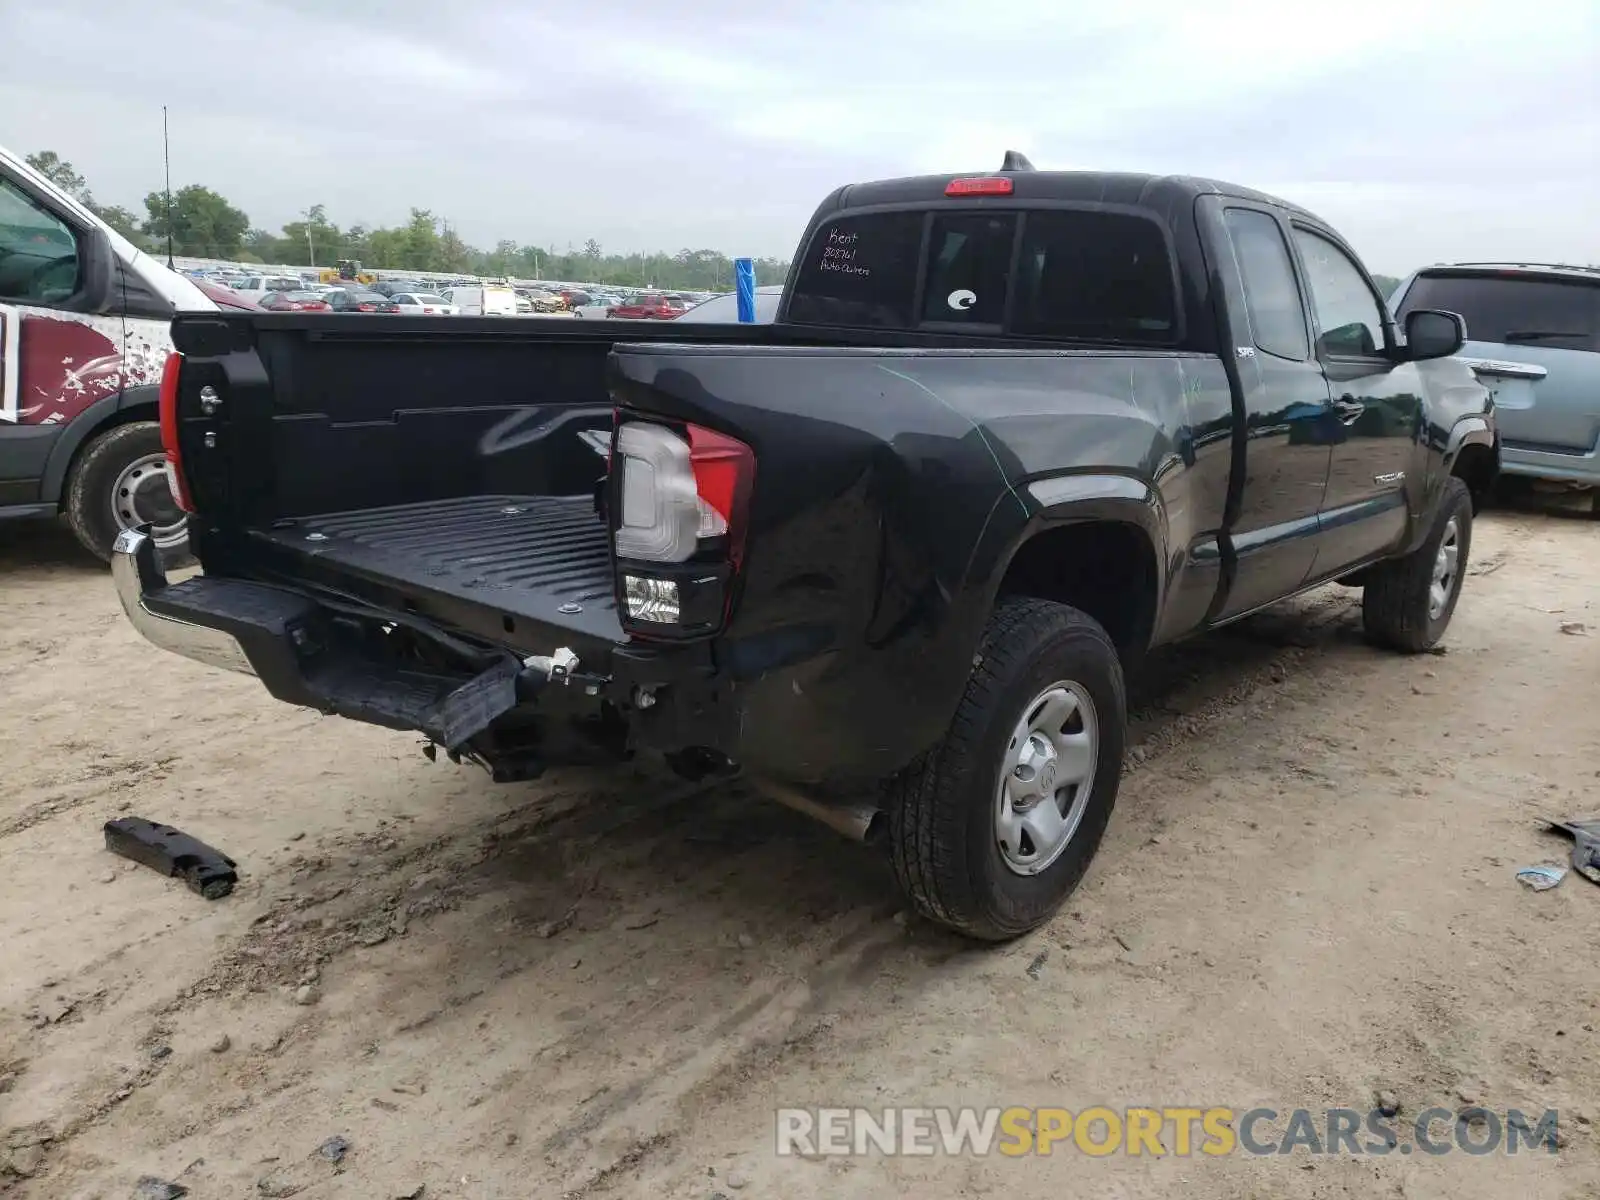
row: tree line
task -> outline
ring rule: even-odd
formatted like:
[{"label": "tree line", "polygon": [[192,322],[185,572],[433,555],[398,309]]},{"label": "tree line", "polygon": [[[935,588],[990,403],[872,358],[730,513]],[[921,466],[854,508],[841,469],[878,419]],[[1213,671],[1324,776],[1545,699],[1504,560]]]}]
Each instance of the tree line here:
[{"label": "tree line", "polygon": [[[170,192],[154,191],[144,196],[142,216],[118,205],[101,205],[94,198],[85,178],[53,150],[27,155],[27,162],[132,242],[151,253],[165,253],[170,222],[172,252],[176,255],[293,266],[333,267],[341,258],[359,261],[364,268],[424,271],[531,279],[576,280],[627,287],[654,287],[687,290],[727,290],[733,287],[733,259],[719,251],[708,249],[626,254],[607,253],[594,239],[567,251],[502,239],[489,251],[466,244],[447,220],[429,210],[412,208],[407,223],[394,227],[340,226],[329,220],[324,205],[314,204],[276,233],[253,227],[247,214],[214,190],[194,183]],[[782,283],[790,264],[773,258],[757,258],[755,266],[759,283]]]}]

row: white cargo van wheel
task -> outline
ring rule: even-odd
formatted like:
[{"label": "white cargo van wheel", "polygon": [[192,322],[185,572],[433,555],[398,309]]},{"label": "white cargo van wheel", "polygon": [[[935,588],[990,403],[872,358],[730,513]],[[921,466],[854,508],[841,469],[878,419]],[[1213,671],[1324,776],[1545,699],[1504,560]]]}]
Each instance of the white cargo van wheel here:
[{"label": "white cargo van wheel", "polygon": [[158,424],[142,421],[118,426],[91,439],[72,467],[62,507],[65,518],[81,544],[102,560],[109,561],[114,540],[120,531],[150,524],[152,538],[165,561],[170,564],[183,556],[187,543],[186,517],[171,493]]}]

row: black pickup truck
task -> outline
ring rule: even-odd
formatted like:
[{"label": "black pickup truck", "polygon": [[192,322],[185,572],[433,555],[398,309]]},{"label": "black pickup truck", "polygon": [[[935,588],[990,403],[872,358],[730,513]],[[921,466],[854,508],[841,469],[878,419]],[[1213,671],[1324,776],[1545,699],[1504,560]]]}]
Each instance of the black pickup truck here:
[{"label": "black pickup truck", "polygon": [[655,751],[686,775],[738,770],[779,798],[886,846],[905,890],[929,917],[981,939],[1011,938],[1047,919],[1082,877],[1113,809],[1125,746],[1124,674],[1149,650],[1331,580],[1364,587],[1365,626],[1374,640],[1407,652],[1431,647],[1449,624],[1465,572],[1475,503],[1498,469],[1492,403],[1458,351],[1465,331],[1457,315],[1413,310],[1400,330],[1349,246],[1312,213],[1251,190],[1200,179],[1038,171],[1011,155],[999,173],[848,185],[829,195],[806,230],[777,320],[771,326],[218,313],[178,317],[160,405],[167,455],[204,574],[169,584],[150,539],[131,529],[117,543],[113,573],[128,615],[154,643],[255,675],[277,699],[425,736],[427,748],[515,781],[555,764]]}]

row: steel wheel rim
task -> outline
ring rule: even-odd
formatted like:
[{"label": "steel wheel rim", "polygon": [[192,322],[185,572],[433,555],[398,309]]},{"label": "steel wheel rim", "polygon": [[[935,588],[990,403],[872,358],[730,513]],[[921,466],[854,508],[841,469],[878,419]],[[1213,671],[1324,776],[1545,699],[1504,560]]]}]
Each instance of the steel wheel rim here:
[{"label": "steel wheel rim", "polygon": [[1098,762],[1098,719],[1092,699],[1081,685],[1064,679],[1045,687],[1026,705],[1003,754],[995,806],[995,840],[1003,863],[1014,873],[1031,877],[1049,868],[1068,847],[1081,824],[1093,788]]},{"label": "steel wheel rim", "polygon": [[1441,616],[1448,602],[1459,576],[1460,537],[1457,519],[1452,517],[1448,522],[1434,561],[1429,590],[1429,617],[1435,620]]},{"label": "steel wheel rim", "polygon": [[114,522],[119,530],[134,529],[146,524],[151,526],[150,535],[157,548],[166,549],[180,544],[186,539],[186,517],[174,499],[163,453],[144,455],[127,464],[117,477],[111,489],[110,504]]}]

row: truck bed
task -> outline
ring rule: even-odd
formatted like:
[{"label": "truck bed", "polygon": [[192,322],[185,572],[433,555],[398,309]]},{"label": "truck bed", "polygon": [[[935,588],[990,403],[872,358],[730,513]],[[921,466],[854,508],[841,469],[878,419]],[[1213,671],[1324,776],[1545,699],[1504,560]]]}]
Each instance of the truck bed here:
[{"label": "truck bed", "polygon": [[558,625],[609,641],[625,640],[616,613],[607,533],[589,496],[488,495],[464,497],[304,517],[275,528],[251,531],[258,540],[316,561],[324,568],[409,592],[421,592],[500,613],[508,633],[518,621]]}]

